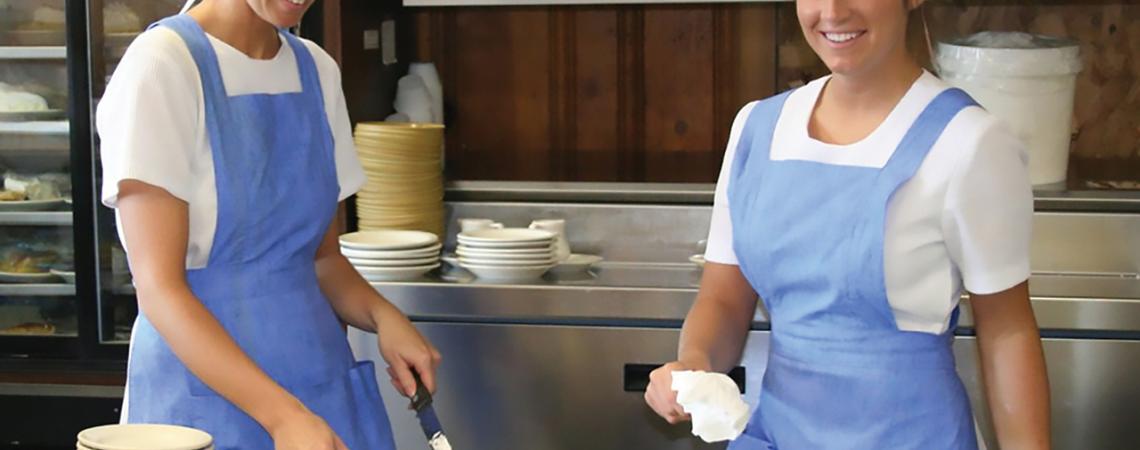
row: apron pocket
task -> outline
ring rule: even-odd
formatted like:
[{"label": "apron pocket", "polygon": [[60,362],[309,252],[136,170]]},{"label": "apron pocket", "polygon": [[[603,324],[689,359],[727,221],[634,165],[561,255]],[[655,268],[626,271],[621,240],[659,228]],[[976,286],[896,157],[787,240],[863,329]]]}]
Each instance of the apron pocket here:
[{"label": "apron pocket", "polygon": [[745,432],[729,443],[727,450],[775,450],[775,446],[774,446],[766,440],[752,435]]}]

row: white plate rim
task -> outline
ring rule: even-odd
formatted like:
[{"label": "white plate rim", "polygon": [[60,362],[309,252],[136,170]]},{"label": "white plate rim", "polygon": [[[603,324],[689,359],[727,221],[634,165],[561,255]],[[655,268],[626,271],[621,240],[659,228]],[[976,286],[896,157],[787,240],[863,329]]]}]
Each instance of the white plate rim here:
[{"label": "white plate rim", "polygon": [[0,271],[0,282],[15,283],[28,283],[40,281],[46,281],[55,279],[58,276],[50,272],[36,273],[26,273],[6,272]]},{"label": "white plate rim", "polygon": [[442,243],[437,243],[429,247],[405,250],[367,250],[341,247],[341,252],[344,256],[357,259],[398,259],[402,257],[410,257],[413,255],[429,255],[438,254],[442,249]]},{"label": "white plate rim", "polygon": [[[389,267],[393,268],[406,267],[408,268],[430,264],[440,260],[440,256],[429,256],[429,257],[410,259],[381,259],[363,260],[352,257],[349,261],[354,267],[377,268]],[[380,264],[375,264],[375,262],[380,262]]]},{"label": "white plate rim", "polygon": [[[457,236],[457,240],[462,242],[485,243],[513,243],[549,241],[555,240],[556,236],[553,232],[542,230],[537,230],[526,228],[487,228],[472,231],[460,232]],[[519,234],[523,236],[513,238],[505,237],[489,237],[483,235],[500,235],[509,233]]]},{"label": "white plate rim", "polygon": [[485,243],[481,242],[476,243],[459,241],[459,244],[469,248],[478,249],[544,249],[552,245],[554,240],[542,241],[520,242],[515,241],[499,242],[489,242]]},{"label": "white plate rim", "polygon": [[[407,250],[428,248],[439,243],[439,237],[433,233],[414,230],[367,230],[348,233],[338,236],[338,241],[342,248],[349,248],[361,250],[386,251]],[[367,236],[368,235],[389,235],[391,239],[398,241],[402,239],[408,241],[389,244],[380,244],[354,241],[355,238]]]},{"label": "white plate rim", "polygon": [[525,268],[552,267],[558,265],[557,259],[553,258],[535,261],[522,261],[505,259],[501,261],[497,261],[485,259],[459,257],[457,259],[461,267],[465,265],[482,266],[507,267],[512,268]]},{"label": "white plate rim", "polygon": [[32,200],[10,201],[0,201],[0,211],[40,211],[66,204],[66,201],[62,198],[47,200]]},{"label": "white plate rim", "polygon": [[80,443],[90,448],[100,450],[137,450],[137,447],[133,447],[96,443],[92,438],[91,434],[113,429],[127,430],[131,429],[140,430],[148,429],[168,433],[176,432],[194,435],[198,439],[195,443],[172,447],[166,450],[201,450],[206,449],[213,445],[213,438],[207,433],[200,430],[172,425],[154,424],[120,424],[116,425],[107,425],[89,428],[80,432],[77,437]]},{"label": "white plate rim", "polygon": [[422,270],[424,271],[428,271],[442,266],[438,261],[434,263],[416,266],[392,267],[355,267],[361,275],[368,275],[370,271],[371,274],[378,275],[395,274],[413,272]]}]

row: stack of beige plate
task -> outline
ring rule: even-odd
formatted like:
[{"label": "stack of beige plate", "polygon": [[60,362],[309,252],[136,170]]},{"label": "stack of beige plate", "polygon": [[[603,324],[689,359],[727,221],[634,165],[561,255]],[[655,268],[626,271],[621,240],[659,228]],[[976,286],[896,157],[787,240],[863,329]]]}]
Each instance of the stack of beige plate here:
[{"label": "stack of beige plate", "polygon": [[154,424],[121,424],[94,427],[84,430],[78,434],[77,450],[213,450],[212,437],[207,433],[196,429],[178,426]]},{"label": "stack of beige plate", "polygon": [[554,234],[548,231],[519,228],[506,228],[502,229],[483,229],[459,233],[457,237],[458,245],[456,250],[459,266],[485,280],[500,281],[522,281],[540,278],[549,270],[557,265],[558,261],[555,255]]},{"label": "stack of beige plate", "polygon": [[427,231],[440,236],[444,233],[443,181],[441,151],[444,127],[437,124],[424,124],[377,122],[367,122],[356,125],[355,142],[360,159],[368,179],[367,183],[357,195],[356,204],[360,230],[394,229]]},{"label": "stack of beige plate", "polygon": [[339,240],[342,253],[363,277],[370,282],[380,282],[414,280],[439,267],[442,245],[435,234],[421,231],[407,230],[371,230],[351,233],[340,236]]}]

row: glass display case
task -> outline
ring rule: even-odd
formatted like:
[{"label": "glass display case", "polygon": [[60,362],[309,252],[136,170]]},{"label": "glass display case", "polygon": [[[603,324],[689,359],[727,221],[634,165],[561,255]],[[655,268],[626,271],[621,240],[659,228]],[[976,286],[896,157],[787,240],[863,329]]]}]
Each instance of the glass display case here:
[{"label": "glass display case", "polygon": [[5,353],[20,355],[63,355],[77,348],[79,321],[75,283],[75,245],[73,229],[72,162],[70,107],[72,98],[69,56],[73,53],[67,44],[66,33],[68,25],[64,0],[0,0],[0,177],[3,181],[0,191],[0,341]]}]

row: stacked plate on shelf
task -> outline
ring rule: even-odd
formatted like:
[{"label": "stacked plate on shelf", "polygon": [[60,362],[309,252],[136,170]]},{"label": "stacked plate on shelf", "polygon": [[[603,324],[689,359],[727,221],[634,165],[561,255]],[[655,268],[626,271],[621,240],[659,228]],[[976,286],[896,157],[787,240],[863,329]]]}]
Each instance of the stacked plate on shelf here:
[{"label": "stacked plate on shelf", "polygon": [[505,228],[501,229],[484,229],[459,233],[456,252],[459,266],[482,279],[496,281],[517,281],[538,279],[557,264],[554,242],[556,236],[552,232],[522,228]]},{"label": "stacked plate on shelf", "polygon": [[350,233],[341,236],[339,240],[342,253],[365,279],[372,282],[403,281],[416,279],[441,266],[440,260],[442,245],[435,234],[420,231],[404,230],[373,230]]},{"label": "stacked plate on shelf", "polygon": [[394,229],[417,230],[443,235],[444,229],[443,182],[441,149],[444,127],[436,124],[366,122],[356,125],[355,143],[360,160],[367,176],[367,183],[357,195],[356,202],[359,228],[363,230]]}]

